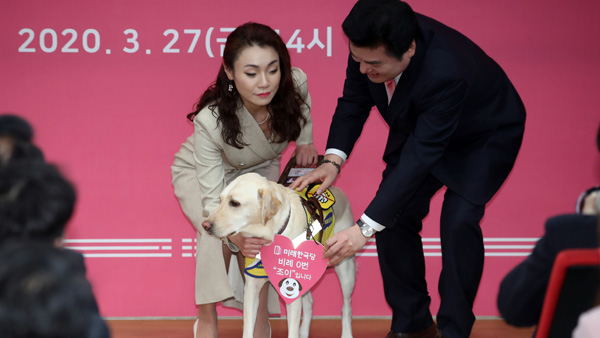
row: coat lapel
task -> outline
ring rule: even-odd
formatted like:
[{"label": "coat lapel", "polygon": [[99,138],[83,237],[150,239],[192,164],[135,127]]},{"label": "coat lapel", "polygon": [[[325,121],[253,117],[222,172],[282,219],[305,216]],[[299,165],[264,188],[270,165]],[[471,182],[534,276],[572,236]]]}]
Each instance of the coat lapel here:
[{"label": "coat lapel", "polygon": [[249,144],[246,148],[262,158],[266,159],[270,159],[274,158],[278,155],[273,145],[266,137],[254,118],[242,104],[240,109],[237,111],[240,121],[242,130],[244,131],[244,142]]},{"label": "coat lapel", "polygon": [[[405,132],[412,130],[412,125],[416,118],[414,109],[410,107],[410,100],[412,91],[414,88],[417,77],[421,69],[422,62],[426,51],[426,46],[422,40],[418,39],[415,54],[412,58],[407,68],[402,74],[399,80],[389,105],[387,107],[387,100],[385,103],[386,112],[384,117],[390,126],[396,127]],[[385,88],[385,84],[379,84],[386,98],[387,96]]]}]

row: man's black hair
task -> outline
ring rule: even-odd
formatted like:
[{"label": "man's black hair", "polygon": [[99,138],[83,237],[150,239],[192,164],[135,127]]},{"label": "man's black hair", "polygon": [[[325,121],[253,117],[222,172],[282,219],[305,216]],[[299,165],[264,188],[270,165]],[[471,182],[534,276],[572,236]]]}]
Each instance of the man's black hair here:
[{"label": "man's black hair", "polygon": [[377,48],[381,46],[385,47],[388,54],[402,60],[402,55],[408,50],[413,40],[415,40],[418,34],[418,27],[415,14],[411,7],[405,2],[397,0],[359,0],[354,6],[342,24],[342,28],[345,34],[353,45],[362,48]]}]

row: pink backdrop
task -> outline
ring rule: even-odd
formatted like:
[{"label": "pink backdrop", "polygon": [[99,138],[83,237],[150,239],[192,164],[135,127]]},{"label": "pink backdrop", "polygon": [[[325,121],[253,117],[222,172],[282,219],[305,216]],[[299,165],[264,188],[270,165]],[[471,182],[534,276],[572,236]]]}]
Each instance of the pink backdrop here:
[{"label": "pink backdrop", "polygon": [[[194,257],[194,230],[185,219],[172,192],[170,169],[174,154],[193,128],[184,118],[202,91],[214,80],[226,30],[248,21],[260,21],[278,30],[290,47],[293,63],[306,71],[312,96],[315,144],[323,152],[329,125],[343,82],[348,45],[339,27],[354,1],[273,1],[162,1],[152,0],[28,1],[8,0],[0,4],[0,112],[17,112],[31,121],[37,132],[35,139],[51,162],[57,163],[78,188],[77,208],[68,230],[68,246],[85,253],[88,272],[98,298],[102,314],[109,317],[194,316],[196,311],[193,296]],[[490,204],[482,224],[487,254],[484,276],[474,309],[478,316],[496,316],[495,296],[502,276],[529,253],[549,216],[572,211],[578,194],[590,186],[600,184],[600,159],[593,142],[599,121],[600,44],[594,43],[600,32],[597,16],[600,4],[590,0],[562,2],[508,0],[501,2],[468,0],[448,1],[411,1],[414,9],[456,28],[474,40],[505,69],[521,95],[529,112],[522,150],[510,178]],[[387,128],[375,113],[336,183],[349,194],[356,217],[361,214],[376,190],[383,164],[381,159]],[[384,300],[373,242],[357,256],[358,273],[352,308],[355,316],[387,316],[391,313]],[[441,263],[437,224],[441,194],[437,194],[423,230],[433,313],[439,305],[436,285]],[[334,272],[328,271],[314,290],[316,317],[340,314],[341,296]],[[239,311],[219,307],[220,315],[241,316]]]}]

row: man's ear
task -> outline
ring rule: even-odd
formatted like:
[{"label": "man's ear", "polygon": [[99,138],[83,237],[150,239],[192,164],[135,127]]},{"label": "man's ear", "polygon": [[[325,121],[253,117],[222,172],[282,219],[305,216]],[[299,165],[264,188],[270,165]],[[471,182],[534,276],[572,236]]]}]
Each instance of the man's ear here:
[{"label": "man's ear", "polygon": [[258,191],[259,206],[260,205],[262,209],[262,221],[265,225],[279,210],[282,204],[280,200],[272,194],[272,189],[265,189],[261,188]]},{"label": "man's ear", "polygon": [[416,51],[416,44],[415,40],[413,40],[407,51],[408,52],[407,56],[411,58],[413,57]]}]

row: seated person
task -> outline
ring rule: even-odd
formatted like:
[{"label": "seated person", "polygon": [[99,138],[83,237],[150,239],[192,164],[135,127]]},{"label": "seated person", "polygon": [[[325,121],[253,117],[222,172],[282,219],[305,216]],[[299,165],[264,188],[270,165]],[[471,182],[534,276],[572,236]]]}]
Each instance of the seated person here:
[{"label": "seated person", "polygon": [[[57,168],[38,159],[24,159],[17,161],[10,161],[4,167],[0,166],[0,246],[3,254],[0,261],[0,337],[97,337],[102,338],[109,337],[105,322],[100,323],[97,305],[88,282],[85,278],[86,271],[83,256],[76,252],[62,248],[62,238],[66,225],[72,214],[76,197],[74,188],[60,173]],[[64,334],[56,335],[57,330],[65,326]],[[86,325],[90,325],[90,332],[80,330]],[[27,331],[14,331],[22,326],[27,326]],[[74,294],[66,296],[62,293],[71,289]],[[67,334],[71,329],[79,333]],[[61,316],[66,317],[61,322]],[[15,299],[12,295],[19,295]]]},{"label": "seated person", "polygon": [[108,327],[99,314],[91,287],[79,265],[80,261],[74,260],[68,250],[56,247],[50,243],[37,241],[23,241],[4,244],[0,249],[0,309],[0,337],[7,338],[110,338]]},{"label": "seated person", "polygon": [[[545,227],[545,233],[536,244],[532,254],[507,274],[501,283],[497,300],[497,304],[501,315],[508,324],[521,327],[536,325],[539,320],[554,261],[559,252],[566,249],[598,248],[599,229],[600,199],[599,190],[589,190],[587,196],[581,198],[583,205],[577,209],[582,213],[556,216],[547,220]],[[600,152],[600,129],[597,137],[598,149]]]}]

